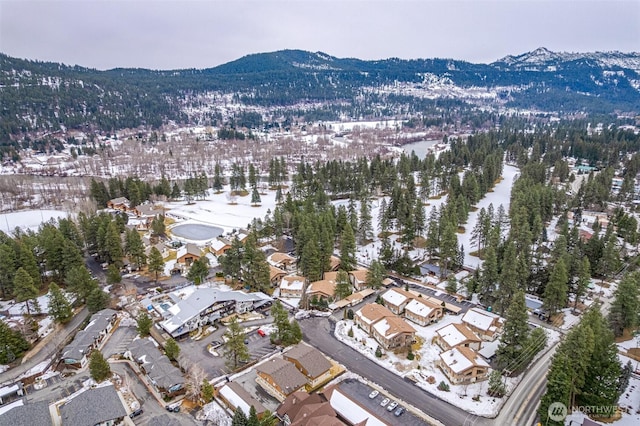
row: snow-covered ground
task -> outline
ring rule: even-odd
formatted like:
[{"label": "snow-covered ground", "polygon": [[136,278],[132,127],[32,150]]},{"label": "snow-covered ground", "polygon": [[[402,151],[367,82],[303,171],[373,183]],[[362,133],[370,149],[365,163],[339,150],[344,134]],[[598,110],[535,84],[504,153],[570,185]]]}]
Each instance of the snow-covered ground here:
[{"label": "snow-covered ground", "polygon": [[[335,334],[339,340],[355,349],[380,365],[400,376],[410,378],[415,381],[417,386],[437,396],[442,399],[471,413],[483,416],[495,416],[506,398],[494,398],[487,395],[488,380],[468,385],[452,385],[436,363],[440,358],[441,349],[432,342],[435,332],[448,324],[461,322],[461,316],[447,315],[437,323],[424,327],[410,323],[417,331],[417,335],[423,342],[421,348],[415,353],[416,357],[413,361],[388,351],[382,358],[376,358],[375,353],[378,343],[350,320],[339,321],[336,325]],[[546,329],[548,339],[547,348],[559,340],[559,333]],[[506,379],[507,389],[509,393],[519,381],[520,377]],[[451,388],[449,392],[438,390],[437,386],[442,381],[449,384]],[[477,395],[481,396],[477,402],[471,399]],[[348,337],[349,329],[353,330],[353,337]],[[428,383],[431,376],[434,383]]]},{"label": "snow-covered ground", "polygon": [[56,210],[24,210],[13,212],[0,214],[0,231],[4,232],[11,235],[17,226],[24,231],[29,230],[37,230],[41,223],[47,222],[52,219],[66,218],[69,214],[67,212]]}]

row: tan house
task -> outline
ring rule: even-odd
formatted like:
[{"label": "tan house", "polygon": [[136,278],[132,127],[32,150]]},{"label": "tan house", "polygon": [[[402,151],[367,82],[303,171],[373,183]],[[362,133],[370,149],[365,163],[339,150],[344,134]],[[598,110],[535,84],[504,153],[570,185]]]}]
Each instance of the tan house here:
[{"label": "tan house", "polygon": [[288,351],[282,355],[284,359],[294,364],[299,371],[307,377],[307,386],[308,390],[313,390],[331,379],[331,369],[332,365],[324,355],[318,350],[304,343],[299,343]]},{"label": "tan house", "polygon": [[383,298],[385,304],[394,314],[398,315],[402,314],[406,306],[413,298],[417,297],[417,295],[399,288],[391,288],[382,295],[382,300]]},{"label": "tan house", "polygon": [[201,250],[195,244],[189,243],[179,249],[177,253],[177,258],[176,262],[183,265],[190,266],[194,262],[199,259],[202,255]]},{"label": "tan house", "polygon": [[280,291],[280,296],[284,298],[302,298],[304,290],[306,281],[305,277],[295,275],[283,276],[279,284]]},{"label": "tan house", "polygon": [[266,390],[270,394],[281,402],[285,400],[286,397],[299,390],[307,384],[307,378],[297,369],[295,365],[281,358],[273,358],[257,366],[256,369],[257,373],[256,382]]},{"label": "tan house", "polygon": [[247,415],[248,415],[252,406],[254,407],[259,418],[268,410],[257,400],[252,396],[238,383],[234,381],[232,381],[225,384],[217,390],[216,394],[218,399],[222,401],[226,405],[233,411],[239,408]]},{"label": "tan house", "polygon": [[399,348],[401,349],[409,347],[415,339],[416,330],[414,328],[401,318],[394,315],[394,316],[385,317],[373,324],[371,336],[382,346],[387,350]]},{"label": "tan house", "polygon": [[429,298],[421,297],[416,297],[406,304],[404,311],[404,317],[419,325],[424,326],[439,321],[443,316],[443,307],[433,301]]},{"label": "tan house", "polygon": [[274,266],[270,265],[270,282],[272,287],[278,287],[282,279],[286,274],[286,272],[285,271]]},{"label": "tan house", "polygon": [[438,365],[453,385],[454,384],[471,383],[483,380],[487,378],[489,373],[489,366],[483,358],[478,353],[467,347],[456,347],[440,354],[440,360],[437,361]]},{"label": "tan house", "polygon": [[336,271],[327,271],[323,273],[323,280],[328,280],[332,281],[337,282],[337,278],[338,272]]},{"label": "tan house", "polygon": [[341,259],[336,256],[332,255],[330,258],[330,271],[336,271],[340,268],[341,264]]},{"label": "tan house", "polygon": [[466,347],[480,351],[482,340],[467,326],[465,324],[451,323],[437,330],[433,339],[433,343],[437,344],[441,348],[446,351],[456,347]]},{"label": "tan house", "polygon": [[210,250],[212,254],[213,254],[217,257],[222,255],[231,248],[231,242],[223,238],[219,237],[209,243]]},{"label": "tan house", "polygon": [[267,257],[267,262],[271,265],[286,271],[292,271],[295,267],[296,262],[296,258],[293,257],[286,253],[279,252],[275,252]]},{"label": "tan house", "polygon": [[130,202],[127,198],[123,197],[117,197],[119,198],[112,199],[107,202],[107,207],[112,209],[117,210],[124,212],[128,211],[130,207]]},{"label": "tan house", "polygon": [[276,413],[285,426],[347,426],[348,424],[339,419],[336,412],[331,405],[323,395],[318,393],[308,394],[307,392],[297,391],[287,397],[277,410]]},{"label": "tan house", "polygon": [[354,322],[370,335],[372,326],[372,325],[383,318],[395,316],[387,307],[376,303],[371,303],[364,306],[355,313],[354,318]]},{"label": "tan house", "polygon": [[357,291],[363,290],[367,288],[367,279],[368,269],[360,269],[358,270],[350,271],[349,276],[351,283],[356,290]]},{"label": "tan house", "polygon": [[310,284],[307,290],[307,297],[310,299],[314,298],[314,296],[319,300],[323,299],[328,301],[332,301],[335,296],[335,289],[336,285],[334,280],[320,280],[310,283]]},{"label": "tan house", "polygon": [[489,341],[493,341],[502,331],[504,319],[498,315],[478,308],[473,308],[468,310],[462,318],[463,322],[484,340]]}]

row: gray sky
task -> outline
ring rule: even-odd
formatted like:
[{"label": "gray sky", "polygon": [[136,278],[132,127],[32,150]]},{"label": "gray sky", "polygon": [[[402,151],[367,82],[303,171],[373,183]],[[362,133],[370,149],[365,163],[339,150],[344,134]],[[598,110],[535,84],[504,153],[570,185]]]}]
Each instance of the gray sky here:
[{"label": "gray sky", "polygon": [[594,1],[576,0],[475,0],[471,1],[419,0],[294,0],[284,1],[262,0],[114,0],[0,0],[0,52],[17,57],[74,64],[103,69],[118,67],[140,67],[156,69],[199,68],[213,67],[249,54],[286,49],[321,51],[337,57],[354,57],[364,59],[405,58],[449,58],[488,63],[510,54],[519,54],[543,46],[554,51],[584,52],[601,50],[640,51],[640,0],[627,1],[605,0]]}]

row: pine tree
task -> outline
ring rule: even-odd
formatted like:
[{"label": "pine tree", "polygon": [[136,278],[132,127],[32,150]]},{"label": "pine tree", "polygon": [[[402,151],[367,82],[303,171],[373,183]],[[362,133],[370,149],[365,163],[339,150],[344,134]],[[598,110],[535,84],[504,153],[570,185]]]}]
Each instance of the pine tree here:
[{"label": "pine tree", "polygon": [[527,366],[523,357],[523,353],[527,350],[529,342],[529,328],[527,323],[528,317],[525,301],[524,291],[518,290],[506,310],[504,330],[500,339],[500,343],[496,352],[498,365],[501,369],[505,369],[507,374],[519,371]]},{"label": "pine tree", "polygon": [[487,306],[492,306],[495,300],[496,283],[499,277],[498,272],[496,251],[492,243],[485,248],[485,260],[482,266],[482,272],[478,284],[478,292],[480,301]]},{"label": "pine tree", "polygon": [[130,260],[140,267],[146,264],[146,257],[144,245],[140,236],[136,230],[132,229],[126,233],[125,249],[125,253],[129,256]]},{"label": "pine tree", "polygon": [[231,426],[248,426],[248,420],[245,413],[243,412],[242,408],[238,407],[235,411],[234,415],[232,418]]},{"label": "pine tree", "polygon": [[449,294],[454,294],[458,291],[458,286],[456,278],[453,274],[450,274],[448,278],[447,283],[445,289]]},{"label": "pine tree", "polygon": [[504,253],[502,263],[503,266],[499,278],[499,284],[496,303],[496,310],[502,314],[506,312],[507,308],[511,305],[512,298],[519,286],[518,283],[518,272],[516,267],[513,266],[517,265],[516,251],[515,246],[511,240],[507,240],[505,244]]},{"label": "pine tree", "polygon": [[198,259],[192,263],[187,274],[187,280],[191,281],[197,285],[201,284],[205,281],[207,276],[209,272],[208,261],[208,257],[203,256]]},{"label": "pine tree", "polygon": [[48,306],[49,312],[55,320],[61,323],[66,323],[72,318],[73,314],[70,303],[60,289],[55,283],[50,283],[49,290],[50,293]]},{"label": "pine tree", "polygon": [[109,294],[103,291],[98,285],[95,281],[93,281],[86,301],[87,307],[90,313],[94,313],[106,308],[109,302],[110,298]]},{"label": "pine tree", "polygon": [[137,318],[137,330],[141,337],[145,337],[150,334],[150,330],[153,324],[152,318],[145,312],[141,312]]},{"label": "pine tree", "polygon": [[571,356],[567,353],[558,351],[553,357],[552,362],[547,377],[547,386],[546,391],[541,400],[538,412],[542,424],[553,426],[564,426],[564,419],[558,422],[549,418],[549,408],[551,404],[559,402],[563,404],[567,407],[571,407],[571,371],[572,367],[571,362]]},{"label": "pine tree", "polygon": [[588,288],[590,282],[591,276],[591,269],[589,259],[585,256],[580,264],[580,266],[578,274],[578,278],[575,284],[574,295],[575,298],[574,303],[574,310],[576,309],[582,298],[585,294]]},{"label": "pine tree", "polygon": [[0,244],[0,288],[2,291],[2,297],[4,299],[13,294],[13,283],[15,272],[17,267],[16,264],[17,262],[15,250],[10,244]]},{"label": "pine tree", "polygon": [[247,361],[250,359],[250,355],[246,346],[244,343],[245,335],[244,331],[237,321],[237,317],[234,316],[229,324],[225,333],[226,341],[224,355],[228,359],[228,364],[231,369],[236,369],[241,361]]},{"label": "pine tree", "polygon": [[255,234],[251,233],[247,238],[244,245],[244,252],[241,263],[243,282],[253,291],[266,291],[270,285],[270,268],[263,251],[258,248]]},{"label": "pine tree", "polygon": [[0,365],[8,364],[14,361],[21,356],[25,351],[29,349],[30,345],[25,339],[19,331],[11,329],[7,323],[4,320],[0,320]]},{"label": "pine tree", "polygon": [[566,305],[568,288],[568,277],[564,259],[561,257],[554,267],[544,292],[543,299],[543,309],[547,312],[550,317],[557,313]]},{"label": "pine tree", "polygon": [[214,396],[214,388],[211,384],[207,379],[204,379],[201,387],[202,397],[203,399],[205,404],[206,404],[212,401]]},{"label": "pine tree", "polygon": [[440,240],[440,267],[441,277],[446,276],[449,272],[449,270],[455,262],[457,255],[457,251],[458,247],[457,242],[457,238],[454,226],[449,220],[446,220],[442,230],[442,234]]},{"label": "pine tree", "polygon": [[335,290],[336,299],[339,300],[343,299],[348,296],[352,294],[352,287],[350,282],[349,277],[347,272],[341,269],[337,274]]},{"label": "pine tree", "polygon": [[632,328],[637,326],[639,321],[640,303],[640,273],[634,272],[623,277],[614,293],[614,300],[611,305],[608,319],[615,336],[621,336],[625,328]]},{"label": "pine tree", "polygon": [[370,267],[366,274],[367,286],[375,290],[379,289],[382,285],[386,275],[386,271],[383,264],[377,259],[371,262]]},{"label": "pine tree", "polygon": [[167,357],[172,360],[177,360],[180,353],[180,348],[175,340],[171,338],[169,338],[165,343],[165,347],[164,347]]},{"label": "pine tree", "polygon": [[247,422],[247,426],[260,426],[260,424],[255,407],[251,405]]},{"label": "pine tree", "polygon": [[373,239],[372,217],[369,202],[367,199],[363,199],[360,204],[360,215],[358,231],[358,239],[361,245],[365,245],[366,244]]},{"label": "pine tree", "polygon": [[261,202],[261,198],[259,193],[256,187],[253,187],[251,197],[251,204],[254,206],[259,206]]},{"label": "pine tree", "polygon": [[488,395],[496,397],[501,397],[505,395],[506,391],[505,385],[503,384],[501,372],[497,370],[493,370],[489,376],[488,391]]},{"label": "pine tree", "polygon": [[108,224],[107,233],[105,239],[105,243],[106,261],[110,263],[122,262],[123,252],[121,242],[120,233],[115,222],[113,221]]},{"label": "pine tree", "polygon": [[95,281],[92,277],[88,269],[84,266],[76,266],[67,273],[65,281],[67,290],[76,295],[76,296],[81,302],[85,302],[90,292]]},{"label": "pine tree", "polygon": [[16,271],[13,283],[13,292],[16,302],[26,302],[25,305],[27,309],[27,315],[31,316],[30,306],[36,298],[38,294],[38,291],[33,282],[32,277],[21,267]]},{"label": "pine tree", "polygon": [[344,270],[350,271],[355,269],[357,265],[355,254],[356,250],[355,236],[354,235],[351,226],[347,224],[341,236],[340,247],[340,251],[341,265]]},{"label": "pine tree", "polygon": [[155,280],[156,284],[158,280],[158,274],[163,271],[165,266],[164,261],[162,255],[156,247],[152,247],[149,254],[148,265],[148,271],[154,274]]},{"label": "pine tree", "polygon": [[90,374],[95,382],[99,383],[105,380],[111,376],[111,372],[110,367],[108,363],[104,358],[102,354],[99,350],[95,349],[91,354],[89,365]]}]

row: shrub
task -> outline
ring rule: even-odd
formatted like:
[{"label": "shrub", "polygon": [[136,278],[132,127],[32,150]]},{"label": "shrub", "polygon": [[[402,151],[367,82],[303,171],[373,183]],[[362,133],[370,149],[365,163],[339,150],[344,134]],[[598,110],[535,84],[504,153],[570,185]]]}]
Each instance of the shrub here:
[{"label": "shrub", "polygon": [[414,360],[415,356],[413,353],[414,352],[408,351],[407,355],[407,359],[410,360]]},{"label": "shrub", "polygon": [[448,392],[450,391],[450,387],[449,384],[443,381],[441,381],[438,386],[437,389],[443,391]]},{"label": "shrub", "polygon": [[382,352],[380,346],[378,346],[375,352],[375,356],[379,358],[383,357],[382,356]]},{"label": "shrub", "polygon": [[354,335],[353,328],[351,327],[348,332],[348,336],[352,338],[354,337]]}]

